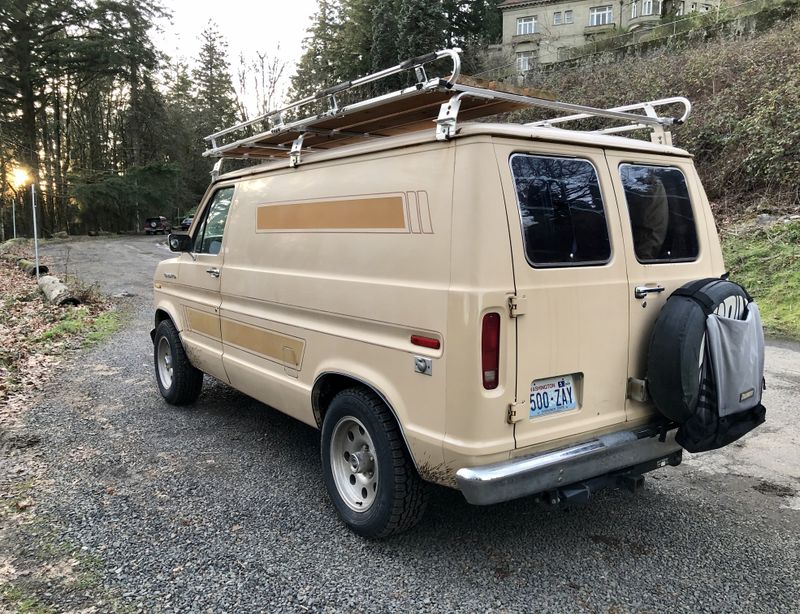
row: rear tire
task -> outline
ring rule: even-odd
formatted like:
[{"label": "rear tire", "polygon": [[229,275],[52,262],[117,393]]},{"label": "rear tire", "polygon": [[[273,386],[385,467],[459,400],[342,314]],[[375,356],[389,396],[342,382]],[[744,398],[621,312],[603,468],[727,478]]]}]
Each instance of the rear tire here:
[{"label": "rear tire", "polygon": [[154,361],[156,380],[161,394],[168,403],[175,405],[185,405],[194,402],[201,392],[203,380],[203,373],[191,364],[182,345],[178,332],[171,320],[164,320],[157,326],[154,338]]},{"label": "rear tire", "polygon": [[372,392],[359,388],[343,390],[335,396],[324,418],[321,440],[321,457],[325,484],[331,499],[340,517],[355,533],[368,538],[382,538],[405,531],[415,526],[423,514],[427,501],[427,486],[418,475],[404,443],[399,428],[387,406]]}]

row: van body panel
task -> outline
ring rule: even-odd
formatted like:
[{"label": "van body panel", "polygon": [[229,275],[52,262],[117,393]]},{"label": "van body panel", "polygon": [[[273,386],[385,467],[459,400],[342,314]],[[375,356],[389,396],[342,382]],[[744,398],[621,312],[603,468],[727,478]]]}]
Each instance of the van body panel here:
[{"label": "van body panel", "polygon": [[[447,353],[448,367],[446,415],[446,433],[443,444],[447,466],[452,470],[485,456],[500,454],[506,456],[513,447],[513,427],[507,423],[505,415],[514,395],[515,331],[508,309],[508,299],[514,292],[513,266],[508,238],[508,229],[497,166],[492,163],[494,146],[489,135],[456,140],[456,163],[453,186],[452,243],[450,259],[451,274],[448,307]],[[499,313],[501,334],[498,386],[492,390],[484,390],[481,369],[481,335],[482,319],[488,313]]]},{"label": "van body panel", "polygon": [[[602,150],[551,143],[522,143],[496,139],[496,157],[501,176],[509,223],[517,294],[526,298],[526,312],[516,319],[517,335],[517,367],[516,400],[521,415],[515,423],[516,446],[522,448],[600,430],[626,422],[625,401],[627,369],[628,317],[626,264],[619,217],[616,211],[614,193]],[[609,260],[602,264],[582,264],[539,266],[529,261],[526,255],[517,190],[510,163],[512,155],[531,155],[538,158],[575,160],[591,164],[599,182],[611,248]],[[577,408],[531,417],[532,383],[571,375]]]},{"label": "van body panel", "polygon": [[[221,286],[222,341],[232,385],[309,424],[316,424],[309,394],[318,375],[326,370],[349,374],[379,389],[396,413],[414,458],[424,466],[441,466],[445,397],[448,298],[452,188],[453,146],[427,145],[410,151],[398,150],[381,155],[332,161],[245,179],[238,186],[236,206],[230,212],[225,241],[237,249],[227,249]],[[441,340],[438,351],[412,345],[411,335],[425,335]],[[414,372],[417,356],[433,360],[431,376]],[[260,338],[263,348],[259,350],[253,336]]]},{"label": "van body panel", "polygon": [[[708,227],[710,211],[706,196],[702,189],[691,159],[685,158],[648,155],[641,152],[607,152],[608,165],[619,205],[623,234],[623,248],[628,264],[628,287],[626,293],[630,317],[628,377],[645,380],[650,333],[661,309],[672,292],[691,280],[720,276],[723,272],[721,266],[721,253],[718,242],[709,241],[709,234],[716,234],[713,227]],[[684,177],[690,201],[697,239],[697,257],[687,262],[665,262],[648,264],[640,261],[635,250],[632,223],[620,174],[620,165],[636,165],[679,170]],[[656,416],[656,410],[652,403],[625,399],[629,418]],[[635,298],[635,288],[663,286],[664,292],[648,294],[645,299]]]}]

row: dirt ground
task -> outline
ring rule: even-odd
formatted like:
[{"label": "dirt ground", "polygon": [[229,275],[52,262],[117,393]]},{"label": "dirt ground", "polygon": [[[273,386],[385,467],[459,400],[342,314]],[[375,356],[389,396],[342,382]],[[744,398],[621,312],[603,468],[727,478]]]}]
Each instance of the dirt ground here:
[{"label": "dirt ground", "polygon": [[[154,264],[169,255],[161,237],[128,237],[68,244],[70,272],[101,283],[125,314],[123,327],[107,341],[64,362],[45,389],[32,400],[20,428],[0,434],[0,611],[47,612],[463,611],[530,612],[800,612],[800,347],[772,340],[767,350],[767,423],[726,450],[686,456],[683,465],[650,473],[645,488],[635,496],[615,490],[601,493],[585,508],[543,509],[526,499],[483,508],[469,506],[457,492],[435,487],[430,508],[417,530],[379,544],[359,539],[340,524],[327,498],[320,474],[319,433],[223,385],[207,379],[202,396],[192,408],[171,408],[160,399],[152,375],[151,282]],[[66,260],[66,245],[46,248],[56,267]]]}]

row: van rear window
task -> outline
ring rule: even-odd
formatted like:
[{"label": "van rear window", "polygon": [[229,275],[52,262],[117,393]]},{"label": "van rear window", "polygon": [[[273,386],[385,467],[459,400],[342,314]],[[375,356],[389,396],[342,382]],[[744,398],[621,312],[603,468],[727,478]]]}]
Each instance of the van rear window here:
[{"label": "van rear window", "polygon": [[511,168],[515,184],[521,220],[524,245],[528,262],[533,266],[543,267],[605,264],[610,258],[611,252],[605,211],[596,170],[589,161],[578,159],[515,154],[511,158]]},{"label": "van rear window", "polygon": [[624,189],[634,241],[634,247],[637,259],[643,263],[657,263],[695,260],[698,255],[698,242],[688,190],[683,172],[676,168],[629,164],[621,164],[620,175]]}]

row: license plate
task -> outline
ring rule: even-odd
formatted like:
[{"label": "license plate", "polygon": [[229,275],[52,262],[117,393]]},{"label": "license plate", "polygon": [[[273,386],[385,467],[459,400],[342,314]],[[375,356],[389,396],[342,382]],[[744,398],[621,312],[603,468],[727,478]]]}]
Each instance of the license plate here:
[{"label": "license plate", "polygon": [[530,404],[530,413],[528,417],[532,418],[577,408],[577,399],[572,376],[557,377],[533,381],[531,385]]}]

